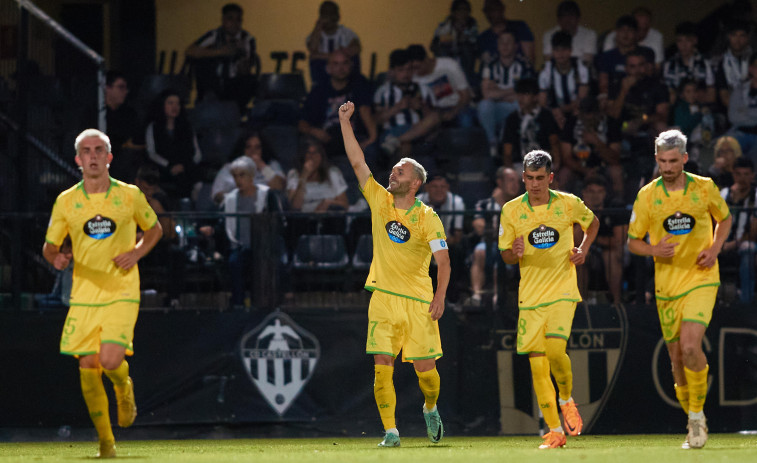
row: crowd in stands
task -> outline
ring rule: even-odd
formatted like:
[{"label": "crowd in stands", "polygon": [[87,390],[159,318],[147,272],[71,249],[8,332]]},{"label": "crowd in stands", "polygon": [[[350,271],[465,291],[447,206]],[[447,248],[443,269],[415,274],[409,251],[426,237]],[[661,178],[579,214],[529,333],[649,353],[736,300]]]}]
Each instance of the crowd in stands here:
[{"label": "crowd in stands", "polygon": [[[452,212],[444,220],[457,280],[476,302],[494,273],[505,271],[489,231],[498,229],[496,211],[521,192],[521,160],[528,151],[542,148],[553,155],[555,176],[553,187],[577,194],[602,218],[596,256],[582,271],[582,294],[587,288],[587,273],[604,272],[611,302],[620,302],[623,279],[626,216],[622,215],[642,185],[655,177],[653,140],[659,132],[677,126],[689,137],[689,172],[713,177],[730,206],[755,207],[754,164],[757,160],[757,32],[749,2],[737,0],[717,10],[718,20],[676,24],[674,36],[664,37],[654,26],[654,13],[643,6],[618,17],[611,31],[595,31],[587,27],[576,1],[564,0],[556,8],[556,25],[543,33],[541,57],[534,46],[534,33],[526,22],[509,18],[502,0],[485,0],[483,12],[489,25],[484,31],[472,16],[469,0],[455,0],[428,42],[391,51],[387,68],[372,82],[360,74],[360,34],[340,23],[339,5],[328,0],[321,3],[313,30],[303,39],[308,51],[312,85],[304,100],[263,106],[255,96],[255,37],[241,28],[243,11],[236,3],[223,6],[221,26],[201,36],[184,54],[192,61],[198,93],[194,110],[231,100],[238,111],[236,148],[222,160],[208,155],[178,92],[167,89],[157,98],[143,125],[135,125],[136,113],[125,101],[129,88],[123,73],[109,72],[106,87],[108,131],[114,145],[113,175],[129,182],[137,178],[149,189],[159,185],[161,193],[147,195],[164,211],[179,210],[183,198],[190,198],[193,209],[233,212],[293,211],[310,212],[357,211],[366,208],[344,151],[336,110],[347,100],[355,103],[354,129],[372,172],[381,183],[399,158],[412,155],[430,171],[429,180],[420,199],[441,212]],[[739,268],[741,300],[753,300],[757,217],[752,213],[739,213],[723,257]],[[219,224],[205,224],[204,234],[226,237],[228,260],[239,276],[248,256],[250,223],[234,216]],[[285,141],[263,137],[271,122],[289,127]],[[278,157],[277,142],[298,146],[296,156]],[[465,189],[465,175],[478,174],[478,190]],[[241,304],[243,280],[234,281],[234,304]],[[292,253],[292,240],[284,240],[281,254]],[[448,140],[463,137],[458,146]],[[346,221],[335,227],[344,233]],[[475,211],[465,217],[454,212]],[[177,240],[169,233],[163,241]]]}]

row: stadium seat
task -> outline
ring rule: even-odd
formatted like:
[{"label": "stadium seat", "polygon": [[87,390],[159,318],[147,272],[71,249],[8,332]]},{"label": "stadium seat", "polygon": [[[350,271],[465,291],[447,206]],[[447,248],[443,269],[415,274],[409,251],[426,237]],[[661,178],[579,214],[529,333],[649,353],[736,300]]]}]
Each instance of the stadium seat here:
[{"label": "stadium seat", "polygon": [[489,157],[489,149],[484,129],[479,127],[471,127],[469,128],[450,128],[442,130],[436,142],[440,157],[451,159],[458,159],[464,157]]},{"label": "stadium seat", "polygon": [[193,128],[196,132],[200,132],[206,129],[236,127],[240,125],[240,115],[238,106],[235,102],[229,101],[221,101],[210,98],[206,98],[196,104],[194,108],[188,112],[188,116]]},{"label": "stadium seat", "polygon": [[368,270],[371,264],[373,255],[373,246],[372,235],[368,234],[362,234],[359,239],[352,259],[352,265],[354,269],[361,270]]},{"label": "stadium seat", "polygon": [[491,195],[492,187],[492,178],[494,174],[494,168],[493,159],[488,156],[483,157],[466,157],[458,159],[457,164],[457,181],[455,186],[452,191],[461,196],[467,208],[472,210],[478,200],[483,199]]},{"label": "stadium seat", "polygon": [[260,100],[291,100],[298,103],[302,101],[307,93],[304,78],[301,73],[280,74],[276,73],[263,73],[260,77],[257,90],[256,99],[256,103]]},{"label": "stadium seat", "polygon": [[338,270],[346,268],[349,262],[344,237],[340,235],[301,235],[298,241],[294,257],[293,266],[297,269],[318,270]]}]

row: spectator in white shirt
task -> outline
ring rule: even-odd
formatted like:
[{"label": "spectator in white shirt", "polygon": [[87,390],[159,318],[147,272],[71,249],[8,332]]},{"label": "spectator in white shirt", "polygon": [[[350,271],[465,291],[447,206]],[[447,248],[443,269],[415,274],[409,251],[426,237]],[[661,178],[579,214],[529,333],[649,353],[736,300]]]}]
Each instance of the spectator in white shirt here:
[{"label": "spectator in white shirt", "polygon": [[565,0],[558,5],[557,10],[557,21],[558,25],[544,33],[543,40],[543,50],[544,60],[547,61],[552,57],[552,49],[551,38],[554,33],[558,31],[564,31],[569,33],[572,37],[572,56],[581,59],[583,63],[588,66],[592,66],[594,56],[597,49],[597,35],[595,31],[580,25],[581,14],[578,4],[572,0]]}]

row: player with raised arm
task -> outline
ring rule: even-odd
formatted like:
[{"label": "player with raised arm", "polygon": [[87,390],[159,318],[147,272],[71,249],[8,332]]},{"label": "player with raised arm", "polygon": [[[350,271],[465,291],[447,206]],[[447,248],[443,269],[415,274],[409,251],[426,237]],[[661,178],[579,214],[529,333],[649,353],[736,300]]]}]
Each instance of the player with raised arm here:
[{"label": "player with raised arm", "polygon": [[[412,362],[424,397],[423,414],[427,428],[427,434],[432,443],[438,443],[443,438],[443,425],[436,405],[440,389],[440,378],[436,368],[436,360],[442,356],[442,350],[438,322],[444,311],[446,290],[450,279],[450,261],[442,222],[434,211],[414,196],[426,180],[426,171],[417,161],[404,157],[393,167],[387,189],[377,183],[365,162],[364,155],[355,137],[350,120],[354,110],[354,103],[348,102],[340,106],[339,117],[347,155],[356,175],[362,192],[371,209],[373,244],[373,258],[365,287],[372,292],[368,313],[369,321],[365,353],[374,357],[375,369],[374,394],[386,435],[378,447],[399,447],[400,441],[395,419],[396,395],[392,378],[395,360],[401,349],[403,361]],[[437,287],[434,293],[429,273],[429,265],[432,254],[437,264]]]},{"label": "player with raised arm", "polygon": [[[577,285],[576,266],[583,264],[599,229],[599,221],[578,197],[571,194],[554,191],[549,188],[554,176],[551,156],[545,151],[533,150],[524,157],[522,176],[527,192],[503,205],[500,221],[499,246],[504,263],[519,264],[521,275],[518,298],[519,318],[518,323],[517,354],[528,355],[536,397],[550,431],[543,436],[544,441],[538,448],[543,449],[562,447],[566,442],[565,430],[561,426],[550,372],[555,378],[559,391],[559,402],[568,435],[576,436],[581,433],[583,423],[572,395],[572,365],[566,350],[576,307],[581,298]],[[583,239],[578,247],[574,247],[573,226],[577,223],[585,231]]]},{"label": "player with raised arm", "polygon": [[[99,458],[116,457],[115,441],[111,427],[107,398],[102,379],[102,372],[113,382],[118,406],[118,422],[121,427],[128,427],[134,422],[137,413],[132,382],[125,356],[133,353],[132,340],[140,302],[139,274],[136,263],[149,252],[162,236],[162,228],[155,213],[138,187],[110,178],[108,169],[113,158],[109,137],[96,129],[87,129],[78,136],[75,143],[76,161],[82,172],[82,181],[60,194],[54,204],[43,248],[43,257],[58,270],[66,268],[71,259],[75,260],[69,311],[64,326],[60,344],[60,353],[78,357],[82,393],[99,438]],[[60,246],[68,234],[71,238],[72,253],[60,252]],[[143,237],[137,242],[137,225],[144,231]]]},{"label": "player with raised arm", "polygon": [[[628,232],[628,248],[635,254],[655,257],[655,295],[662,332],[671,360],[676,396],[688,418],[688,433],[682,448],[702,448],[708,440],[706,421],[703,411],[707,390],[708,363],[702,345],[704,334],[711,319],[720,280],[717,258],[729,234],[732,221],[729,209],[712,179],[691,174],[682,170],[689,157],[686,150],[687,137],[677,130],[668,130],[660,134],[655,141],[655,155],[661,176],[643,187],[636,196]],[[648,233],[650,242],[643,241]],[[713,230],[713,218],[717,223]]]}]

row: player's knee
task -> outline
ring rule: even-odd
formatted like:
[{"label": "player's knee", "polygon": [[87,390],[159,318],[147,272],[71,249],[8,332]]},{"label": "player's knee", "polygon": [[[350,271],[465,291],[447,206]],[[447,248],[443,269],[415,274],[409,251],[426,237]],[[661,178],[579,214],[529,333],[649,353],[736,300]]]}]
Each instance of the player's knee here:
[{"label": "player's knee", "polygon": [[702,351],[701,346],[696,343],[692,342],[681,342],[681,354],[683,359],[695,357]]}]

